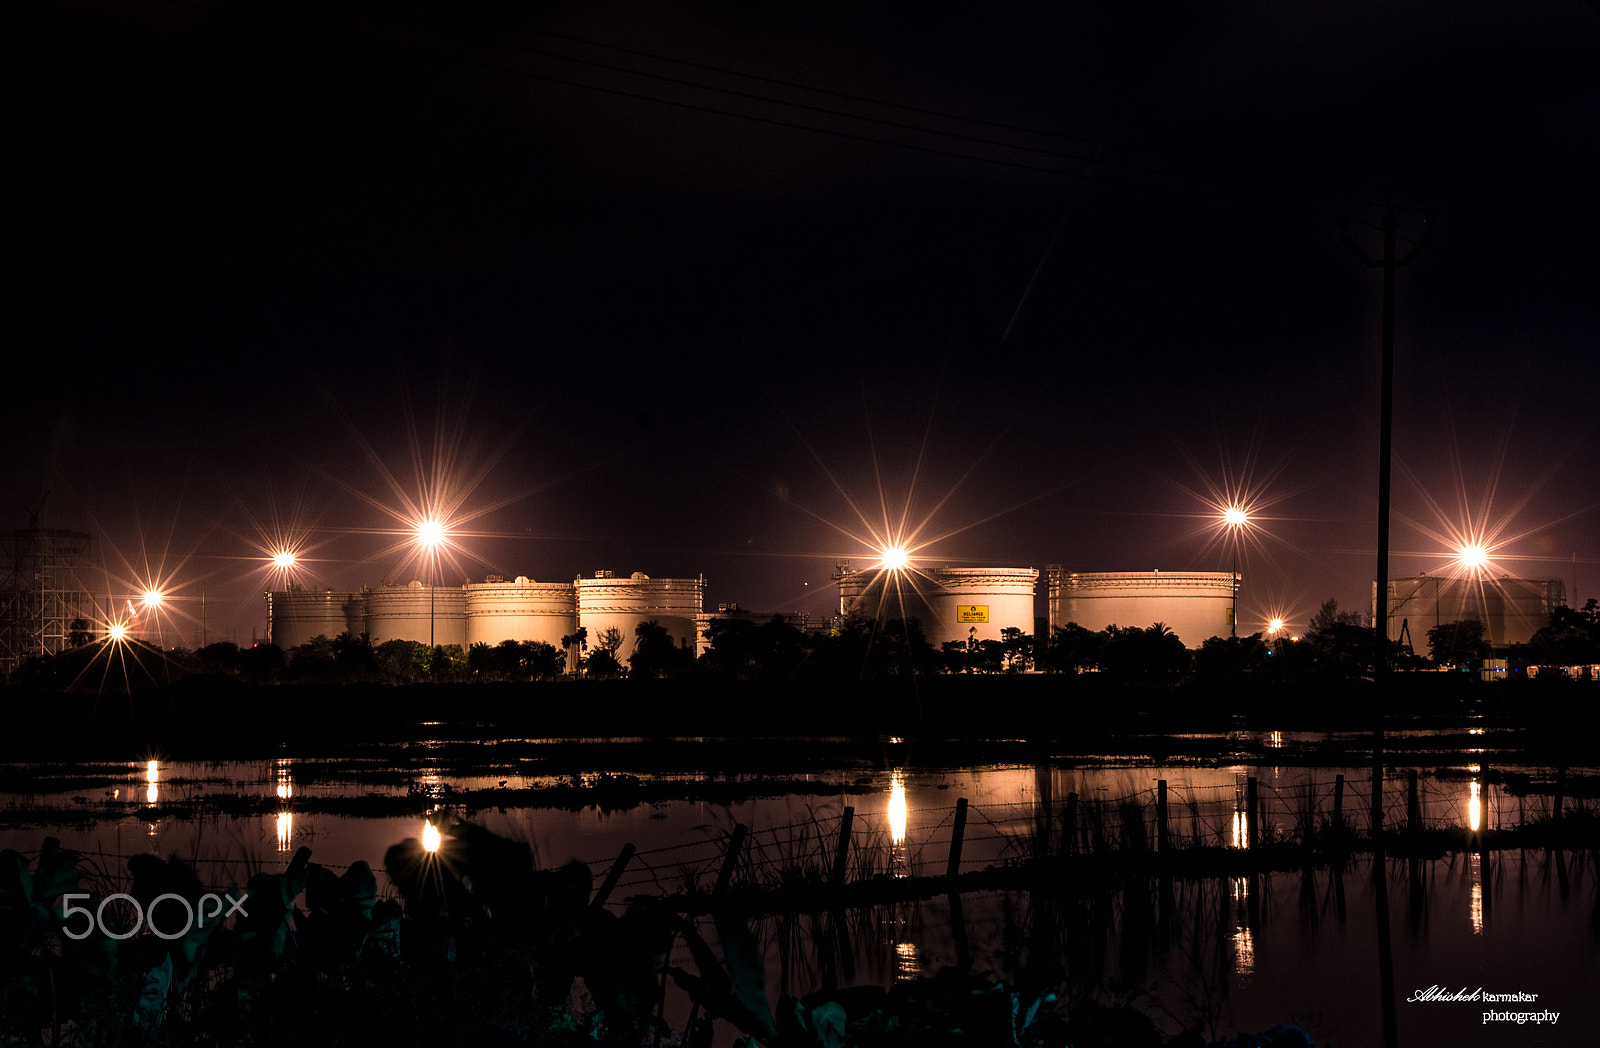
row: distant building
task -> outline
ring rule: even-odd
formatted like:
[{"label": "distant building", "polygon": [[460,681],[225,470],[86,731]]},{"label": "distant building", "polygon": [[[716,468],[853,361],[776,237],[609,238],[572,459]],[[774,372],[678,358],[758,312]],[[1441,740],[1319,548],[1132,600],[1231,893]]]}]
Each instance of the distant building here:
[{"label": "distant building", "polygon": [[69,530],[32,527],[0,536],[0,628],[0,672],[9,673],[27,659],[58,654],[72,646],[76,622],[89,630],[97,617],[87,583],[97,562],[94,539],[87,534]]},{"label": "distant building", "polygon": [[620,579],[607,570],[571,582],[541,583],[522,575],[510,582],[498,577],[460,586],[430,586],[418,581],[346,592],[292,588],[267,594],[269,641],[283,648],[298,646],[318,635],[333,637],[343,632],[368,634],[374,644],[396,639],[443,645],[497,644],[506,640],[543,642],[556,646],[583,626],[592,650],[602,629],[617,628],[623,636],[622,659],[633,649],[638,624],[652,620],[665,628],[677,644],[694,644],[705,579],[653,579],[639,572]]},{"label": "distant building", "polygon": [[512,581],[493,576],[482,583],[466,585],[466,637],[468,645],[479,643],[494,645],[508,639],[546,643],[561,649],[563,639],[573,634],[577,624],[576,590],[572,583],[535,581],[525,576],[518,576]]},{"label": "distant building", "polygon": [[331,639],[342,633],[360,634],[366,631],[365,606],[361,594],[323,589],[309,590],[293,585],[284,590],[266,593],[267,609],[267,638],[270,643],[286,649],[303,644],[320,635]]},{"label": "distant building", "polygon": [[[1156,570],[1144,572],[1065,572],[1058,564],[1046,567],[1048,622],[1050,633],[1071,622],[1094,632],[1111,626],[1147,628],[1159,622],[1176,634],[1188,648],[1197,649],[1209,638],[1230,636],[1238,576],[1231,572],[1176,572]],[[1239,634],[1257,632],[1240,628]]]},{"label": "distant building", "polygon": [[416,580],[406,585],[388,585],[361,591],[364,629],[374,645],[397,639],[443,646],[451,645],[466,646],[467,627],[466,618],[467,594],[462,586],[429,586]]},{"label": "distant building", "polygon": [[[1495,578],[1466,576],[1423,575],[1388,580],[1388,636],[1398,638],[1403,623],[1408,624],[1414,650],[1425,651],[1427,631],[1444,623],[1473,620],[1484,624],[1486,642],[1497,648],[1528,642],[1536,631],[1548,625],[1554,609],[1565,604],[1565,591],[1562,579]],[[1378,590],[1374,581],[1372,609],[1376,615]]]},{"label": "distant building", "polygon": [[574,582],[579,626],[586,628],[588,648],[594,649],[601,632],[609,628],[618,629],[623,641],[617,657],[625,661],[636,643],[636,630],[641,622],[654,622],[663,627],[677,646],[693,646],[696,636],[696,618],[702,613],[705,576],[688,579],[653,578],[639,571],[620,579],[609,571],[597,571],[593,578],[577,577]]},{"label": "distant building", "polygon": [[938,568],[854,569],[848,561],[839,562],[833,577],[839,588],[841,615],[856,613],[889,619],[917,619],[927,640],[936,648],[949,641],[999,640],[1004,629],[1014,627],[1031,634],[1035,623],[1034,604],[1038,570],[1030,567]]}]

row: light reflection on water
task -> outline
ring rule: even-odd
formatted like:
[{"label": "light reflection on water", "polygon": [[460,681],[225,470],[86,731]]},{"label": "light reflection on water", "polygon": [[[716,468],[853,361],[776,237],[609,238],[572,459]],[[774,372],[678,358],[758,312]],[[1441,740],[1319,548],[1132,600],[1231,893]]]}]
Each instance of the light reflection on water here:
[{"label": "light reflection on water", "polygon": [[917,944],[910,941],[903,941],[895,944],[896,966],[896,979],[902,981],[913,980],[922,974],[922,967]]},{"label": "light reflection on water", "polygon": [[[1106,834],[1114,834],[1118,798],[1150,798],[1153,777],[1167,780],[1174,830],[1242,848],[1250,843],[1241,782],[1252,775],[1258,781],[1263,823],[1292,826],[1294,800],[1309,781],[1322,818],[1331,811],[1328,785],[1339,771],[1351,785],[1344,797],[1344,816],[1358,832],[1364,828],[1366,791],[1355,786],[1366,769],[1165,767],[1146,764],[1132,768],[891,768],[872,775],[872,793],[759,799],[722,805],[688,800],[618,811],[530,809],[462,813],[495,832],[534,844],[545,867],[576,857],[601,869],[627,841],[646,851],[699,840],[714,859],[716,833],[737,820],[759,831],[837,818],[847,804],[872,815],[857,822],[858,832],[888,836],[896,874],[942,873],[955,798],[968,797],[974,811],[966,853],[982,861],[1004,861],[1027,853],[1029,828],[1053,824],[1037,817],[1042,804],[1059,819],[1070,794],[1078,794],[1077,845],[1088,846],[1090,809],[1104,808]],[[1228,1007],[1239,1028],[1264,1029],[1287,1018],[1316,977],[1348,990],[1343,972],[1370,970],[1372,961],[1370,877],[1359,860],[1341,875],[1315,870],[1309,897],[1294,873],[1213,880],[1212,894],[1180,888],[1172,944],[1136,964],[1116,946],[1124,899],[1099,930],[1069,925],[1058,931],[1064,956],[1102,934],[1112,943],[1090,951],[1090,966],[1106,976],[1119,972],[1156,983],[1186,978],[1185,944],[1207,935],[1232,982]],[[1426,892],[1413,898],[1400,875],[1394,888],[1399,977],[1435,982],[1528,980],[1530,991],[1558,994],[1567,979],[1600,978],[1584,900],[1594,898],[1593,867],[1574,859],[1560,878],[1542,855],[1460,853],[1424,864]],[[220,765],[151,761],[122,766],[113,799],[135,778],[126,803],[157,803],[211,790],[254,790],[275,803],[277,813],[253,819],[107,820],[92,828],[0,828],[0,845],[36,851],[42,831],[60,836],[64,847],[128,854],[150,844],[126,838],[160,835],[162,852],[203,854],[206,847],[261,858],[293,851],[297,840],[315,842],[314,860],[338,868],[364,858],[379,870],[387,846],[418,834],[421,815],[369,820],[296,810],[296,803],[319,795],[404,794],[402,785],[366,786],[356,777],[328,782],[317,771],[317,761],[281,760]],[[857,939],[858,981],[904,979],[930,973],[959,954],[949,922],[926,917],[946,911],[942,899],[907,907]],[[1497,800],[1475,764],[1459,778],[1423,776],[1433,816],[1473,831],[1498,823]],[[1005,974],[1016,917],[995,912],[1009,901],[968,894],[963,928],[974,942],[975,963]],[[431,766],[413,779],[426,793],[462,783]],[[1367,1043],[1360,1020],[1346,1019],[1336,1043]],[[1338,1016],[1350,1008],[1331,993],[1316,1006]],[[1007,826],[1016,843],[982,837],[992,824]],[[1541,940],[1549,953],[1530,959],[1520,944]],[[231,875],[219,867],[201,870],[208,881],[225,884]],[[1403,786],[1391,782],[1389,797],[1403,811]],[[810,992],[803,971],[786,992]],[[1179,1017],[1182,1002],[1168,1001],[1167,1010]],[[631,892],[650,892],[649,883],[637,882]]]},{"label": "light reflection on water", "polygon": [[1471,880],[1469,900],[1469,922],[1474,935],[1481,936],[1484,932],[1485,924],[1483,879],[1480,856],[1475,853],[1469,853],[1467,862]]},{"label": "light reflection on water", "polygon": [[887,810],[888,823],[892,842],[897,845],[903,844],[906,838],[907,818],[906,792],[903,779],[899,769],[892,773]]},{"label": "light reflection on water", "polygon": [[[808,780],[839,783],[839,794],[755,799],[720,805],[686,799],[621,810],[524,808],[459,813],[534,842],[546,866],[574,858],[601,866],[627,842],[642,850],[710,839],[737,820],[755,828],[793,826],[815,818],[836,820],[846,805],[871,815],[856,822],[856,834],[875,834],[898,875],[942,874],[957,797],[971,804],[962,868],[1029,856],[1041,841],[1060,847],[1069,795],[1078,795],[1074,848],[1117,847],[1126,827],[1117,806],[1130,799],[1146,812],[1144,831],[1154,847],[1154,780],[1166,781],[1170,829],[1179,847],[1197,844],[1249,847],[1253,838],[1297,832],[1308,796],[1313,824],[1331,818],[1333,779],[1344,773],[1343,818],[1354,832],[1364,832],[1368,805],[1367,768],[1159,767],[1148,762],[1142,767],[1097,768],[1013,766],[973,768],[889,768],[863,779],[856,767],[832,774],[811,768]],[[372,765],[377,780],[365,782],[366,765],[344,761],[330,772],[314,759],[278,759],[261,762],[138,762],[137,791],[113,784],[95,798],[110,809],[90,829],[42,826],[57,836],[97,835],[114,826],[163,839],[161,850],[185,853],[220,845],[249,855],[254,821],[263,859],[315,839],[315,861],[342,867],[362,858],[375,864],[390,844],[416,835],[415,824],[399,817],[363,818],[317,811],[321,798],[404,797],[409,786],[419,802],[449,803],[454,790],[493,789],[508,780],[500,769],[467,776],[449,775],[433,758],[403,777],[389,765]],[[1421,811],[1430,828],[1455,824],[1464,831],[1500,825],[1500,799],[1472,763],[1455,778],[1424,775]],[[177,819],[136,805],[186,804],[210,794],[248,794],[254,789],[272,802],[270,815],[233,818],[185,810]],[[1404,784],[1391,777],[1386,787],[1387,821],[1399,826],[1406,810]],[[36,848],[38,830],[0,825],[0,844]],[[30,797],[70,808],[77,786],[50,794],[47,777]],[[1258,826],[1249,825],[1245,810],[1246,781],[1258,780]],[[1540,802],[1517,797],[1509,821],[1536,814]],[[519,785],[570,780],[570,775],[521,775]],[[675,771],[673,779],[692,780],[705,773]]]}]

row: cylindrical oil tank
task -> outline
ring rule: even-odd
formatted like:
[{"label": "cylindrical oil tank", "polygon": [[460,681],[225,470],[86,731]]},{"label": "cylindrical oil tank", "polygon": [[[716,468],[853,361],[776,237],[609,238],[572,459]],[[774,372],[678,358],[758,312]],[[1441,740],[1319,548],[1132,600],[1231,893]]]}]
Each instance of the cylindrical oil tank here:
[{"label": "cylindrical oil tank", "polygon": [[871,619],[916,619],[923,626],[925,634],[934,617],[926,596],[937,587],[924,570],[907,568],[892,570],[881,567],[854,569],[847,560],[837,564],[833,578],[839,589],[839,612],[845,616],[858,615]]},{"label": "cylindrical oil tank", "polygon": [[572,583],[539,582],[520,576],[513,580],[466,585],[466,636],[468,644],[482,643],[496,645],[506,640],[543,642],[561,648],[562,638],[575,632],[577,618],[575,589]]},{"label": "cylindrical oil tank", "polygon": [[1176,634],[1188,648],[1196,649],[1211,637],[1228,637],[1237,576],[1230,572],[1066,572],[1054,567],[1047,569],[1048,621],[1052,631],[1071,622],[1095,632],[1111,626],[1147,628],[1159,622]]},{"label": "cylindrical oil tank", "polygon": [[1398,638],[1402,621],[1408,622],[1414,645],[1420,650],[1429,629],[1445,623],[1470,620],[1484,624],[1486,642],[1497,647],[1529,642],[1536,631],[1548,625],[1554,609],[1565,603],[1565,587],[1562,579],[1531,579],[1468,574],[1457,576],[1414,576],[1388,580],[1388,636]]},{"label": "cylindrical oil tank", "polygon": [[1031,636],[1035,627],[1035,589],[1039,571],[1030,567],[988,567],[982,568],[946,567],[926,572],[933,583],[923,594],[932,616],[924,625],[924,633],[935,648],[947,641],[1000,640],[1003,629],[1016,628]]},{"label": "cylindrical oil tank", "polygon": [[303,644],[320,635],[331,639],[345,632],[356,634],[363,630],[361,603],[356,594],[327,590],[291,590],[266,593],[268,608],[268,639],[270,643],[285,649]]},{"label": "cylindrical oil tank", "polygon": [[840,562],[833,578],[839,586],[841,615],[856,613],[875,618],[900,619],[916,618],[929,642],[937,647],[948,641],[999,640],[1005,627],[1015,627],[1030,635],[1034,632],[1034,594],[1039,570],[1029,567],[956,567],[853,570],[848,563]]},{"label": "cylindrical oil tank", "polygon": [[621,579],[608,572],[597,572],[594,578],[577,577],[575,585],[578,625],[586,629],[587,645],[593,651],[602,632],[615,627],[623,639],[617,656],[624,661],[632,653],[637,637],[639,623],[653,621],[665,628],[675,644],[694,646],[696,638],[695,619],[701,613],[705,581],[703,576],[693,579],[653,579],[640,572]]},{"label": "cylindrical oil tank", "polygon": [[430,586],[414,581],[404,586],[385,586],[363,591],[366,631],[374,645],[397,639],[437,645],[466,645],[466,592],[460,587]]}]

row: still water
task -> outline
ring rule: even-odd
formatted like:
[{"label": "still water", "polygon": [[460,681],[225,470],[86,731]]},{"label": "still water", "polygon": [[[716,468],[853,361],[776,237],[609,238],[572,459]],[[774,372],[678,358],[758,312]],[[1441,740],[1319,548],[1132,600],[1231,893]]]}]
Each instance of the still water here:
[{"label": "still water", "polygon": [[[501,835],[528,842],[541,866],[584,861],[599,879],[626,843],[638,849],[612,898],[673,892],[714,881],[734,825],[750,828],[741,876],[763,882],[830,867],[845,810],[852,811],[848,875],[935,876],[946,871],[959,822],[962,871],[1010,863],[1063,844],[1065,810],[1076,809],[1072,848],[1150,848],[1159,783],[1165,783],[1169,836],[1179,844],[1243,846],[1326,822],[1339,792],[1346,822],[1364,830],[1371,775],[1367,768],[1233,763],[1220,740],[1212,759],[1178,763],[1131,760],[966,767],[897,765],[894,746],[839,766],[769,771],[807,786],[787,792],[757,789],[761,774],[639,770],[625,762],[556,774],[525,758],[472,768],[432,758],[426,744],[409,761],[300,758],[263,761],[172,762],[148,759],[58,769],[5,765],[0,846],[36,853],[46,833],[84,854],[89,870],[115,884],[131,855],[147,851],[189,859],[213,887],[243,883],[254,870],[276,868],[303,845],[334,870],[364,859],[379,870],[389,845],[425,833],[424,808],[441,804]],[[1298,1021],[1320,1046],[1380,1044],[1377,890],[1369,857],[1335,870],[1137,882],[1091,899],[1013,891],[966,892],[955,910],[946,895],[849,911],[840,932],[822,915],[779,916],[763,923],[770,992],[802,995],[826,985],[911,979],[964,959],[1004,980],[1040,975],[1142,1007],[1169,1033],[1188,1026],[1215,1037]],[[1387,861],[1385,876],[1401,1045],[1593,1044],[1600,1006],[1590,1003],[1600,979],[1600,904],[1593,853],[1502,852]],[[1482,779],[1479,753],[1469,747],[1429,756],[1418,778],[1418,814],[1430,826],[1510,826],[1543,813],[1548,798],[1511,796]],[[642,803],[602,801],[562,808],[531,805],[524,790],[629,773],[683,781],[679,796]],[[713,773],[721,783],[747,778],[750,796],[711,802],[694,787]],[[1404,770],[1385,784],[1386,821],[1407,817]],[[1253,836],[1243,818],[1253,778],[1260,814]],[[1267,735],[1255,741],[1267,747],[1311,741]],[[1477,1001],[1442,1001],[1441,991],[1476,993]],[[1485,1001],[1484,994],[1517,995],[1516,1003]]]}]

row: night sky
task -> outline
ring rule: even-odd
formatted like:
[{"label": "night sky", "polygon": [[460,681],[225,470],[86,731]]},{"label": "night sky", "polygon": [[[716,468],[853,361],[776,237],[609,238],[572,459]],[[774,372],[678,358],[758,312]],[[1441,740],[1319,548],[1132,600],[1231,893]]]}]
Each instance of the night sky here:
[{"label": "night sky", "polygon": [[0,529],[39,524],[100,534],[118,598],[161,579],[193,645],[203,597],[208,640],[264,633],[265,550],[281,537],[303,544],[303,581],[345,590],[421,576],[398,518],[442,483],[459,547],[444,582],[497,574],[560,581],[598,569],[708,578],[707,604],[826,612],[835,558],[869,559],[866,525],[908,519],[927,563],[1226,571],[1232,555],[1210,524],[1233,491],[1257,507],[1245,553],[1240,632],[1274,612],[1302,625],[1325,598],[1364,608],[1374,571],[1381,276],[1340,242],[1340,225],[1370,255],[1382,253],[1385,187],[1392,188],[1401,252],[1436,231],[1398,281],[1393,575],[1443,568],[1457,532],[1486,529],[1499,573],[1566,579],[1570,597],[1600,596],[1600,265],[1595,264],[1600,164],[1600,10],[1579,0],[1339,3],[862,5],[403,3],[33,0],[8,7],[9,322]]}]

